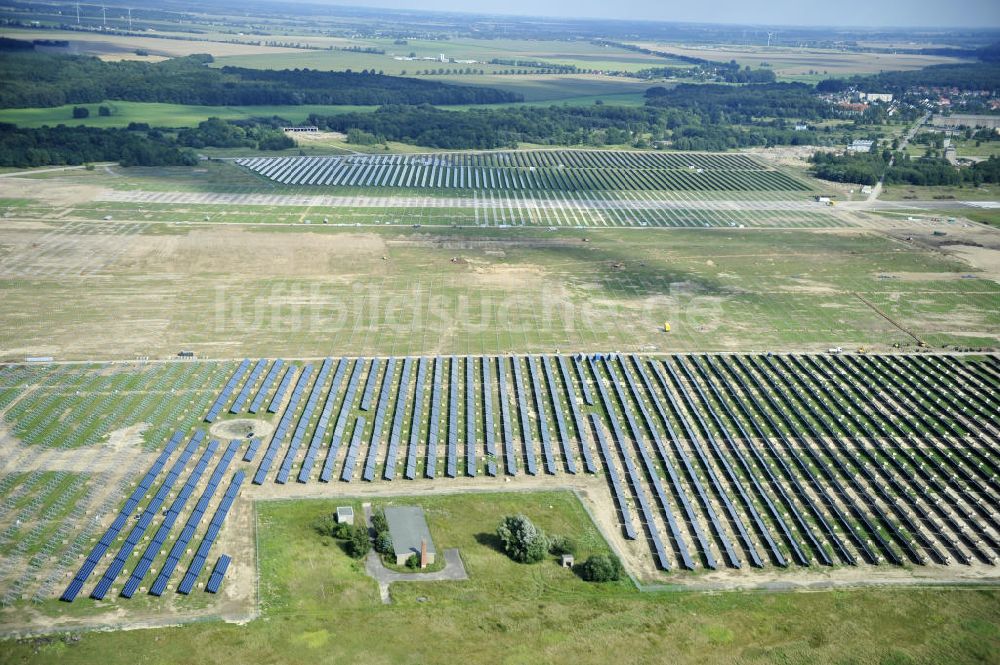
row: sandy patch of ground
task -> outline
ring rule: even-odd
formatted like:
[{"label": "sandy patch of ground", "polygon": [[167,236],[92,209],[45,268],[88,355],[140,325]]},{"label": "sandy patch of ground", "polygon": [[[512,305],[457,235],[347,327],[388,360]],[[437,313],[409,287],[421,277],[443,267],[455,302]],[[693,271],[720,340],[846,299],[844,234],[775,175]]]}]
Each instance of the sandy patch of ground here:
[{"label": "sandy patch of ground", "polygon": [[253,437],[264,439],[269,436],[273,429],[272,424],[264,420],[250,419],[238,419],[220,422],[213,425],[209,430],[210,436],[222,439],[236,439],[248,437],[248,432],[253,432]]}]

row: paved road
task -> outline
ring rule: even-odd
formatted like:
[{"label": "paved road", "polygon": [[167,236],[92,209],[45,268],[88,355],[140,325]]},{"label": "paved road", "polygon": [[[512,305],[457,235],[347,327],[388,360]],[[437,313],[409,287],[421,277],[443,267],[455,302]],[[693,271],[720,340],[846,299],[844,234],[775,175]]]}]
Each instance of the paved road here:
[{"label": "paved road", "polygon": [[387,604],[391,602],[389,594],[389,585],[393,582],[407,581],[411,582],[434,581],[460,581],[469,579],[458,549],[453,549],[444,550],[445,567],[439,571],[424,573],[402,573],[391,570],[385,567],[379,555],[373,550],[368,553],[365,567],[366,573],[379,583],[380,593],[383,603]]}]

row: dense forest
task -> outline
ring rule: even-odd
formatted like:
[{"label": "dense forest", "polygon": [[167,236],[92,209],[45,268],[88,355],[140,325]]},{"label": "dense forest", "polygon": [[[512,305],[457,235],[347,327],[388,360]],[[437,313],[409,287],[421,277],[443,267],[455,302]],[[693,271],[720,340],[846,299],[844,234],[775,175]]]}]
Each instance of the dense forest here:
[{"label": "dense forest", "polygon": [[0,108],[45,107],[110,100],[207,105],[290,105],[313,104],[344,105],[423,104],[473,104],[523,101],[520,95],[484,87],[463,86],[363,72],[359,73],[303,70],[260,70],[229,67],[209,68],[212,56],[196,55],[153,63],[131,61],[105,62],[93,57],[53,55],[30,52],[0,52]]},{"label": "dense forest", "polygon": [[386,139],[445,149],[485,149],[517,146],[518,141],[556,145],[586,144],[592,131],[612,129],[627,132],[647,132],[658,120],[657,113],[651,109],[596,105],[585,107],[522,107],[482,110],[446,111],[427,105],[417,106],[385,106],[372,113],[352,113],[329,116],[310,115],[309,123],[327,129],[344,132],[355,129]]},{"label": "dense forest", "polygon": [[779,118],[818,119],[830,117],[834,114],[833,108],[815,95],[814,87],[800,83],[768,83],[742,86],[683,84],[671,88],[655,87],[646,91],[646,104],[653,107],[689,110],[707,116],[715,123],[740,123],[749,122],[757,118]]},{"label": "dense forest", "polygon": [[[811,157],[812,172],[816,177],[830,181],[871,185],[876,184],[883,175],[886,184],[905,184],[921,186],[964,185],[975,185],[1000,182],[1000,158],[994,157],[962,169],[956,168],[943,158],[933,157],[912,158],[909,154],[895,153],[886,150],[881,152],[846,154],[838,154],[826,152],[817,152]],[[893,165],[889,166],[889,158],[893,158]]]},{"label": "dense forest", "polygon": [[912,88],[953,88],[963,91],[1000,91],[1000,62],[972,63],[937,65],[910,71],[891,71],[865,76],[857,76],[841,79],[828,79],[817,83],[818,92],[839,92],[850,87],[867,92],[887,92],[899,95]]},{"label": "dense forest", "polygon": [[89,127],[71,127],[61,126],[53,128],[27,129],[0,123],[0,166],[24,168],[51,165],[79,165],[89,162],[116,161],[125,166],[192,165],[198,163],[198,157],[193,151],[179,147],[174,140],[157,132],[132,131],[124,129],[104,129]]}]

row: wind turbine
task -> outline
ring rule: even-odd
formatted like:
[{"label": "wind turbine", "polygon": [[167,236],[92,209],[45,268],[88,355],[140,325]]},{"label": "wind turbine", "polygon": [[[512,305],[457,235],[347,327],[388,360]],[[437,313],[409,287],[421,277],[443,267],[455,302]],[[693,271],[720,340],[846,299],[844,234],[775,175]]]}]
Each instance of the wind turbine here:
[{"label": "wind turbine", "polygon": [[772,39],[777,36],[778,32],[774,32],[768,31],[767,34],[768,39],[767,44],[768,48],[769,46],[770,48]]}]

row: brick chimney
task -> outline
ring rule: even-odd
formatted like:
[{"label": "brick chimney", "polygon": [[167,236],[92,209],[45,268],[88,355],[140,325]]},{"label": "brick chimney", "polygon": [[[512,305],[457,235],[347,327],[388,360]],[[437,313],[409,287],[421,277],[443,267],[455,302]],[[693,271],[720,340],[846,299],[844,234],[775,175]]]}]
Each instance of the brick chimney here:
[{"label": "brick chimney", "polygon": [[427,544],[425,539],[421,539],[420,566],[421,570],[422,569],[426,568],[428,564],[428,557]]}]

